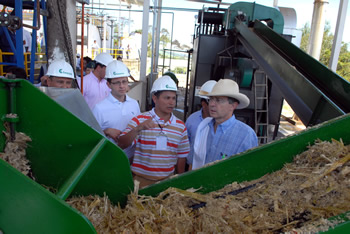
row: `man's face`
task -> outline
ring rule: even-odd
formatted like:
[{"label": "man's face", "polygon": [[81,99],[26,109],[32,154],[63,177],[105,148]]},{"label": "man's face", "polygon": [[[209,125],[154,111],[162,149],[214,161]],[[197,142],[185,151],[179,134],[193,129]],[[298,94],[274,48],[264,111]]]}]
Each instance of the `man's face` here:
[{"label": "man's face", "polygon": [[237,107],[238,103],[236,102],[230,104],[228,100],[228,97],[221,96],[218,96],[214,97],[210,97],[209,102],[209,112],[211,117],[215,118],[216,122],[221,123],[229,119],[232,115],[235,108]]},{"label": "man's face", "polygon": [[115,78],[110,81],[112,82],[107,82],[108,86],[111,90],[112,95],[117,98],[121,98],[124,97],[127,92],[129,87],[128,86],[128,77],[121,77],[119,78]]},{"label": "man's face", "polygon": [[67,88],[72,88],[73,79],[69,78],[59,77],[50,77],[47,79],[47,83],[48,87]]},{"label": "man's face", "polygon": [[100,65],[99,66],[98,65],[94,71],[94,73],[98,78],[103,79],[105,77],[106,71],[106,66]]},{"label": "man's face", "polygon": [[160,112],[163,114],[171,114],[176,104],[176,92],[172,91],[162,91],[158,98],[154,95],[153,94],[152,98],[155,104],[155,108]]},{"label": "man's face", "polygon": [[87,67],[87,62],[84,58],[83,60],[83,69],[86,69]]},{"label": "man's face", "polygon": [[201,102],[203,112],[209,115],[210,114],[209,111],[209,107],[208,100],[204,99],[202,99]]},{"label": "man's face", "polygon": [[93,70],[94,72],[94,69],[92,68],[86,68],[86,75],[90,74]]}]

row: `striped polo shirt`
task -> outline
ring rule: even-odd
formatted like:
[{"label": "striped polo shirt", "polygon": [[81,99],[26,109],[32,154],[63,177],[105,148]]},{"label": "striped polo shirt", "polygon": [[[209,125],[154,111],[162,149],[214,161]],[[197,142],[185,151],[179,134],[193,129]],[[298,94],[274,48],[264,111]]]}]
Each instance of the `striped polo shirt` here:
[{"label": "striped polo shirt", "polygon": [[[135,174],[150,180],[161,180],[173,174],[177,163],[178,158],[186,158],[190,149],[187,134],[187,130],[184,123],[172,114],[168,122],[164,123],[164,120],[158,117],[153,108],[151,111],[142,113],[131,120],[122,135],[126,134],[141,123],[152,117],[154,123],[159,124],[162,128],[162,129],[158,126],[154,128],[140,131],[135,139],[133,144],[136,144],[134,158],[131,167],[132,172]],[[161,131],[167,136],[167,150],[157,150],[156,145],[156,140]]]}]

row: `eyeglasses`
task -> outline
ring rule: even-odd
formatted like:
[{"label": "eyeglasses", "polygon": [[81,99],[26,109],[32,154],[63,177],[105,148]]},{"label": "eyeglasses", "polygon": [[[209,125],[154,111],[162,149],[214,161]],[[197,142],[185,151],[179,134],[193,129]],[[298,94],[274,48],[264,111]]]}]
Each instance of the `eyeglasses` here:
[{"label": "eyeglasses", "polygon": [[126,80],[122,80],[124,81],[111,82],[112,85],[115,85],[120,86],[122,84],[123,85],[127,85],[128,83],[128,81]]},{"label": "eyeglasses", "polygon": [[209,99],[209,103],[212,103],[223,104],[229,101],[228,100],[227,98],[220,98],[214,97],[210,97]]}]

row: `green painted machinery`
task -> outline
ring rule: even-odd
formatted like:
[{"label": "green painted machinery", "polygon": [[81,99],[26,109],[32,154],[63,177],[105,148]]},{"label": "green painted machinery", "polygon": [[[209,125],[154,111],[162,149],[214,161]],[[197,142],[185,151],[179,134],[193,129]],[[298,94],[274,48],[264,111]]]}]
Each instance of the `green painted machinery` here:
[{"label": "green painted machinery", "polygon": [[[27,155],[31,162],[36,181],[31,180],[2,160],[0,160],[0,230],[5,233],[96,233],[89,221],[80,213],[67,205],[64,201],[67,197],[74,195],[107,194],[112,201],[124,205],[128,194],[134,189],[128,160],[123,152],[97,132],[64,109],[28,82],[23,80],[8,80],[0,79],[0,97],[2,101],[0,107],[0,115],[3,122],[15,123],[16,130],[28,134],[32,139],[27,151]],[[306,150],[308,145],[318,139],[325,140],[342,139],[345,144],[350,144],[350,115],[349,114],[325,122],[321,125],[310,128],[295,135],[264,145],[231,158],[226,159],[207,167],[180,175],[145,188],[139,191],[142,194],[154,196],[169,187],[175,187],[183,189],[202,187],[201,192],[206,193],[217,190],[234,181],[239,182],[256,179],[266,174],[281,169],[285,163],[290,162],[295,155]],[[339,233],[350,230],[350,221],[335,226],[330,232]],[[17,113],[17,118],[11,119],[5,115],[10,112]],[[5,138],[1,135],[0,142],[2,151],[5,144]],[[52,193],[42,186],[51,187]],[[0,129],[4,130],[2,123]]]},{"label": "green painted machinery", "polygon": [[235,28],[236,17],[240,15],[240,20],[244,20],[245,22],[249,22],[253,21],[257,19],[262,21],[267,20],[266,23],[271,25],[271,28],[278,33],[282,35],[284,24],[284,20],[283,16],[280,11],[275,8],[265,6],[258,4],[254,3],[242,2],[236,2],[229,7],[225,15],[223,24],[226,29],[231,29]]},{"label": "green painted machinery", "polygon": [[[95,231],[85,217],[64,203],[65,198],[73,196],[96,194],[101,196],[105,194],[116,204],[126,205],[126,197],[133,189],[133,182],[128,159],[123,151],[98,132],[90,127],[31,84],[24,80],[12,80],[0,79],[0,116],[1,120],[0,131],[5,131],[4,122],[9,122],[12,134],[15,131],[26,133],[32,140],[27,149],[27,157],[30,161],[33,174],[37,181],[35,182],[15,170],[2,160],[0,164],[0,230],[4,233],[94,233]],[[3,152],[6,139],[2,133],[0,139],[0,152]],[[49,188],[53,193],[43,188],[43,186]],[[17,116],[8,116],[9,112]]]}]

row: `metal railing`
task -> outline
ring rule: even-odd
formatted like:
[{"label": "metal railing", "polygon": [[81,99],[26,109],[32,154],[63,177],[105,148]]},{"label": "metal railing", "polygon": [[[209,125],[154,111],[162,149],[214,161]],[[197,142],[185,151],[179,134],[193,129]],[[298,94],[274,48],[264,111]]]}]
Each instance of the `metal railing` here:
[{"label": "metal railing", "polygon": [[101,48],[97,49],[92,49],[91,54],[92,52],[92,57],[90,58],[94,59],[95,58],[97,54],[105,52],[111,54],[114,59],[117,59],[118,55],[119,56],[123,57],[123,51],[125,50],[121,49],[104,48]]},{"label": "metal railing", "polygon": [[[0,49],[0,76],[4,76],[6,74],[4,71],[4,66],[11,66],[13,65],[10,65],[5,62],[4,61],[3,56],[7,56],[10,55],[15,56],[13,52],[2,52]],[[30,64],[31,62],[29,58],[30,58],[31,54],[30,52],[26,52],[25,54],[24,52],[24,68],[26,72],[27,77],[29,77],[30,71]],[[45,60],[39,60],[45,57],[45,53],[35,53],[36,57],[35,65],[36,64],[45,64],[48,62]],[[38,73],[34,73],[36,77],[40,74]],[[40,67],[35,69],[40,69]],[[15,63],[13,66],[16,66]]]}]

